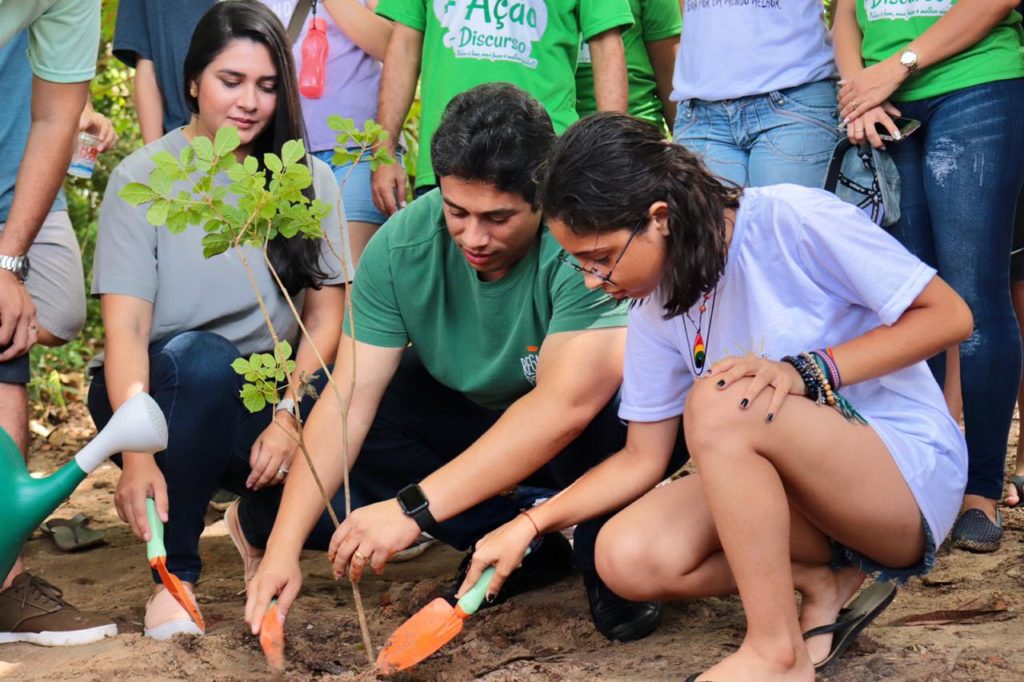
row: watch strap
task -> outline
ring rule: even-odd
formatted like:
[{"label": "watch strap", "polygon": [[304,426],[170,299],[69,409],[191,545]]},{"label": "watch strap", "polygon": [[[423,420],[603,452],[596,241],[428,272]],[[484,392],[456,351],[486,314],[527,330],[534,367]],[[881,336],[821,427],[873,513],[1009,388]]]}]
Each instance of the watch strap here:
[{"label": "watch strap", "polygon": [[411,516],[420,528],[421,531],[431,533],[438,525],[428,507],[426,507]]}]

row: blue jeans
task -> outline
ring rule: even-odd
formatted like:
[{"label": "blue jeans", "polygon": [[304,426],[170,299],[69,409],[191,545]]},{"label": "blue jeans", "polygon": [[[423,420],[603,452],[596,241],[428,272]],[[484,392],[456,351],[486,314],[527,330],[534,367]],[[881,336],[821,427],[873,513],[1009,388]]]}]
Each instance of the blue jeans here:
[{"label": "blue jeans", "polygon": [[[399,367],[383,397],[370,430],[350,475],[352,509],[393,498],[402,487],[418,482],[466,450],[501,417],[502,412],[481,407],[458,392],[439,384],[426,370],[414,351],[406,349]],[[626,426],[617,417],[618,398],[613,400],[597,415],[579,437],[523,483],[549,489],[562,489],[625,444]],[[500,495],[487,500],[438,525],[434,537],[463,551],[482,536],[515,517],[524,503],[515,497]],[[256,547],[265,547],[280,503],[280,488],[267,488],[241,501],[238,517],[248,541]],[[594,570],[593,558],[596,536],[608,516],[579,524],[574,535],[576,565],[583,570]],[[306,549],[326,550],[335,528],[325,512],[306,541]],[[686,460],[683,438],[679,436],[676,451],[667,473],[679,468]],[[344,493],[340,490],[331,502],[340,519],[344,517]]]},{"label": "blue jeans", "polygon": [[[169,499],[169,516],[164,535],[169,570],[182,580],[195,584],[200,574],[199,542],[209,501],[217,488],[225,488],[241,495],[251,494],[244,485],[250,472],[249,458],[252,445],[272,419],[272,409],[269,405],[259,413],[248,413],[238,396],[244,379],[229,366],[241,354],[233,344],[221,336],[207,332],[186,332],[150,345],[150,394],[160,406],[168,423],[169,440],[167,449],[155,456],[166,481]],[[104,373],[100,371],[93,376],[88,395],[88,408],[98,428],[102,428],[112,417]],[[312,401],[306,400],[301,407],[308,413]],[[154,582],[160,581],[154,572]]]},{"label": "blue jeans", "polygon": [[678,103],[673,140],[701,156],[711,172],[741,186],[761,186],[782,183],[792,183],[810,187],[822,187],[830,157],[841,135],[837,130],[838,116],[835,83],[831,80],[823,80],[769,93],[723,101],[683,100]]},{"label": "blue jeans", "polygon": [[[368,158],[355,164],[349,163],[338,165],[332,163],[334,150],[325,150],[312,153],[315,157],[325,162],[331,169],[339,185],[345,183],[341,188],[343,205],[346,219],[350,221],[364,222],[377,225],[383,224],[387,219],[372,202],[371,165]],[[397,153],[395,163],[402,163],[402,155]],[[358,148],[350,148],[349,151],[358,151]]]},{"label": "blue jeans", "polygon": [[[901,216],[892,233],[913,253],[934,267],[968,304],[974,316],[974,333],[960,345],[961,379],[969,466],[966,493],[1000,499],[1008,435],[1021,371],[1021,341],[1010,297],[1009,264],[1015,206],[1024,176],[1024,78],[993,82],[918,101],[895,103],[904,116],[921,120],[922,128],[888,149],[899,170],[902,184]],[[944,377],[944,354],[929,363],[941,383]]]}]

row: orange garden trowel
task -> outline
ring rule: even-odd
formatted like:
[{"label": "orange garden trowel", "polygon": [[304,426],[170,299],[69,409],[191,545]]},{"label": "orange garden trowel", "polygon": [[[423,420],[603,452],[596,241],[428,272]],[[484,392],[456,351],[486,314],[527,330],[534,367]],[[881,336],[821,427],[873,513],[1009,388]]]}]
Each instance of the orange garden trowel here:
[{"label": "orange garden trowel", "polygon": [[282,672],[285,666],[284,650],[285,646],[284,635],[284,627],[277,604],[276,598],[271,603],[263,618],[261,625],[259,639],[269,666],[276,672]]},{"label": "orange garden trowel", "polygon": [[205,623],[197,606],[179,578],[168,571],[166,563],[167,552],[164,543],[164,526],[156,511],[155,501],[151,498],[146,498],[147,516],[151,534],[151,538],[147,543],[147,554],[151,567],[157,571],[164,586],[186,611],[201,631],[205,632]]},{"label": "orange garden trowel", "polygon": [[494,567],[489,567],[482,574],[479,580],[453,607],[443,598],[436,598],[399,627],[386,642],[377,659],[376,666],[378,672],[389,674],[409,668],[433,654],[461,632],[465,620],[479,609],[484,599],[487,588],[494,573]]}]

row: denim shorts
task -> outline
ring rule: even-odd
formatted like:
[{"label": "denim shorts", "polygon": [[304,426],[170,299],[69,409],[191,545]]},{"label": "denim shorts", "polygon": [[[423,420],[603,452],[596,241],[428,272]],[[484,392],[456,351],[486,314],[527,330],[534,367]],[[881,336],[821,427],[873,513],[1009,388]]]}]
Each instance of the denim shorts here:
[{"label": "denim shorts", "polygon": [[832,553],[831,568],[835,570],[851,566],[857,568],[880,582],[895,582],[902,584],[911,578],[922,576],[930,572],[936,561],[937,546],[931,530],[922,514],[921,521],[925,536],[925,543],[924,554],[921,561],[908,567],[896,569],[884,566],[856,551],[830,538]]},{"label": "denim shorts", "polygon": [[[381,225],[388,219],[375,207],[372,199],[371,176],[371,165],[368,159],[359,161],[349,174],[352,163],[338,165],[332,164],[333,150],[313,152],[313,156],[328,164],[335,175],[339,185],[344,181],[342,189],[342,199],[346,220]],[[402,155],[397,153],[395,163],[402,163]],[[349,151],[358,151],[359,148],[349,148]]]},{"label": "denim shorts", "polygon": [[843,134],[837,130],[838,116],[835,81],[827,79],[772,92],[729,100],[711,101],[688,99],[679,102],[672,140],[701,156],[711,172],[740,186],[761,186],[785,182],[821,188],[834,147]]}]

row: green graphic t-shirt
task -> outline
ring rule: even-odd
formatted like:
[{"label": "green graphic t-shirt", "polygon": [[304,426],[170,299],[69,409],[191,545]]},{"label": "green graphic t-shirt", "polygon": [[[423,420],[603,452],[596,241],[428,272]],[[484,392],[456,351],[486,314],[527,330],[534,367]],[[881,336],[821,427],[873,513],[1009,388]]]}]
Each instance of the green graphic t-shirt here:
[{"label": "green graphic t-shirt", "polygon": [[[629,84],[629,113],[660,126],[664,125],[661,101],[658,96],[654,72],[645,43],[678,37],[681,31],[680,0],[629,0],[634,19],[634,25],[622,33]],[[576,74],[576,84],[577,94],[576,107],[578,115],[582,117],[595,113],[597,109],[592,65],[588,43],[582,40]]]},{"label": "green graphic t-shirt", "polygon": [[[440,191],[436,189],[413,202],[385,224],[371,240],[360,261],[352,293],[355,336],[360,341],[380,347],[401,348],[411,341],[430,374],[443,384],[462,393],[475,402],[489,409],[505,409],[534,386],[539,349],[548,335],[563,332],[626,326],[627,307],[598,290],[587,290],[580,274],[557,260],[562,249],[544,226],[532,250],[501,281],[481,282],[449,234],[444,221]],[[352,333],[346,318],[346,332]]]},{"label": "green graphic t-shirt", "polygon": [[[1021,14],[1013,11],[985,37],[970,48],[937,64],[912,74],[892,97],[892,101],[911,101],[933,97],[975,85],[1001,80],[1024,77],[1024,62],[1021,55]],[[925,32],[955,4],[956,0],[862,0],[856,4],[858,23],[863,34],[862,55],[866,66],[871,66],[905,49],[909,43]]]},{"label": "green graphic t-shirt", "polygon": [[421,80],[422,113],[416,186],[436,184],[430,161],[429,143],[446,105],[454,96],[482,83],[503,81],[517,85],[543,104],[551,117],[556,132],[560,133],[576,120],[574,77],[581,33],[586,41],[602,32],[619,27],[628,28],[633,22],[628,0],[380,0],[376,13],[423,33]]}]

